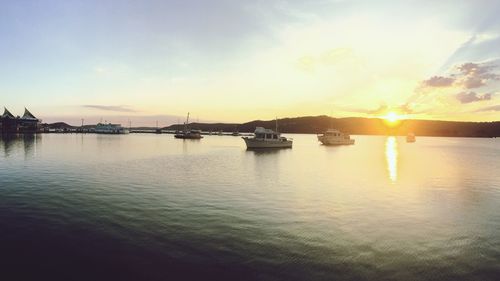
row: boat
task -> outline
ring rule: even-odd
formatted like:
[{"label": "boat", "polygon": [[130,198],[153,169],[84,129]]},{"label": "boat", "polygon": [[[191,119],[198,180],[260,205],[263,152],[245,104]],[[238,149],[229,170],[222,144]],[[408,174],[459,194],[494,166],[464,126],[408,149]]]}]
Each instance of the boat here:
[{"label": "boat", "polygon": [[123,127],[119,124],[115,124],[107,123],[109,124],[102,123],[98,123],[95,128],[95,133],[100,134],[128,134],[129,132],[129,130]]},{"label": "boat", "polygon": [[162,134],[162,130],[160,127],[159,129],[158,122],[159,121],[156,121],[156,125],[155,134]]},{"label": "boat", "polygon": [[194,129],[186,131],[181,131],[181,132],[174,135],[175,138],[184,139],[202,139],[203,137],[201,134],[201,130],[197,130]]},{"label": "boat", "polygon": [[190,130],[188,126],[189,122],[189,113],[188,113],[186,121],[184,124],[184,129],[181,131],[175,132],[177,133],[173,136],[176,138],[181,139],[202,139],[203,137],[201,134],[201,130],[191,129]]},{"label": "boat", "polygon": [[254,137],[241,137],[243,138],[248,149],[273,148],[292,148],[293,140],[289,138],[283,137],[281,135],[278,131],[274,131],[270,129],[266,129],[262,127],[256,127],[254,134]]},{"label": "boat", "polygon": [[343,133],[338,130],[334,129],[328,129],[327,131],[322,134],[318,135],[317,134],[318,141],[319,141],[324,145],[353,145],[355,142],[355,140],[350,138],[351,137],[347,134]]},{"label": "boat", "polygon": [[409,143],[412,143],[416,141],[416,138],[414,133],[408,133],[406,137],[406,141]]},{"label": "boat", "polygon": [[232,133],[231,132],[231,136],[241,136],[241,134],[240,134],[237,126],[236,125]]}]

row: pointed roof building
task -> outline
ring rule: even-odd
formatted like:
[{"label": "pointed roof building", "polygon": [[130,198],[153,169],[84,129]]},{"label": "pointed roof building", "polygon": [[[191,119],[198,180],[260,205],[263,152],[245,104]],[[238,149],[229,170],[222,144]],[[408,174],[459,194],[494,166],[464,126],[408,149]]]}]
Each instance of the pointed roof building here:
[{"label": "pointed roof building", "polygon": [[2,116],[0,117],[5,118],[15,118],[15,116],[7,110],[8,109],[4,107],[4,112]]},{"label": "pointed roof building", "polygon": [[38,120],[26,107],[25,110],[23,117],[22,115],[22,119],[37,120]]}]

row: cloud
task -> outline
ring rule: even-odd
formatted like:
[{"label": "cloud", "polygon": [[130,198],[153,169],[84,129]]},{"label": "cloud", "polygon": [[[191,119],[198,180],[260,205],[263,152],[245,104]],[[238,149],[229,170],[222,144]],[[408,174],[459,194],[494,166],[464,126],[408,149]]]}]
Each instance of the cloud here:
[{"label": "cloud", "polygon": [[470,89],[479,88],[487,85],[488,82],[496,80],[500,80],[500,75],[493,72],[496,66],[485,63],[476,63],[468,62],[470,63],[465,63],[458,66],[455,68],[460,72],[453,75],[457,77],[457,84],[461,86],[466,89]]},{"label": "cloud", "polygon": [[124,112],[136,112],[136,111],[125,106],[120,105],[116,106],[97,105],[83,105],[83,107],[88,108],[96,109],[104,111]]},{"label": "cloud", "polygon": [[[475,63],[474,63],[468,62],[470,63],[465,63],[456,67],[460,72],[466,75],[472,73],[477,72],[478,68],[479,68],[479,64]],[[483,70],[479,71],[482,72]]]},{"label": "cloud", "polygon": [[415,110],[410,107],[412,106],[408,103],[406,103],[400,106],[399,107],[399,111],[402,113],[407,114],[411,114],[415,113]]},{"label": "cloud", "polygon": [[470,63],[465,63],[456,67],[463,75],[479,75],[487,73],[492,69],[494,68],[493,66],[485,64],[484,62],[483,64],[468,62]]},{"label": "cloud", "polygon": [[480,44],[498,39],[500,36],[499,34],[495,33],[480,33],[482,34],[477,34],[473,36],[473,43],[476,44]]},{"label": "cloud", "polygon": [[334,106],[338,109],[342,111],[349,112],[362,113],[364,114],[378,116],[386,114],[392,111],[396,112],[400,114],[412,114],[416,113],[415,111],[409,103],[406,103],[401,105],[392,107],[393,106],[390,107],[385,104],[381,104],[379,107],[372,109],[355,108],[339,106]]},{"label": "cloud", "polygon": [[448,77],[438,76],[434,76],[424,81],[422,81],[422,83],[423,85],[429,87],[447,87],[452,86],[455,80],[454,78]]},{"label": "cloud", "polygon": [[486,81],[487,80],[476,77],[471,76],[473,77],[465,77],[460,83],[464,88],[469,89],[479,88],[486,85]]},{"label": "cloud", "polygon": [[484,63],[476,63],[468,62],[470,63],[465,63],[456,67],[459,73],[454,75],[458,77],[456,83],[466,89],[470,89],[479,88],[487,85],[488,82],[494,80],[500,80],[500,75],[493,72],[495,66]]},{"label": "cloud", "polygon": [[494,106],[490,106],[478,109],[477,111],[476,109],[476,112],[480,112],[493,111],[500,111],[500,105],[496,105]]},{"label": "cloud", "polygon": [[434,76],[421,82],[421,86],[426,89],[433,88],[441,88],[454,86],[463,89],[471,89],[480,88],[488,85],[489,82],[494,81],[500,81],[500,75],[494,72],[496,66],[489,63],[479,63],[469,62],[458,65],[453,68],[455,71],[448,76]]},{"label": "cloud", "polygon": [[372,110],[367,110],[366,112],[367,114],[378,115],[386,113],[388,109],[388,106],[386,105],[381,105],[377,108]]},{"label": "cloud", "polygon": [[378,107],[373,109],[359,108],[347,106],[333,105],[335,109],[341,111],[346,112],[359,113],[371,115],[378,115],[385,114],[388,110],[389,109],[387,105],[383,104]]},{"label": "cloud", "polygon": [[469,92],[462,92],[458,94],[455,96],[457,100],[458,100],[463,104],[464,104],[481,101],[490,100],[491,100],[493,94],[489,93],[481,95],[480,95],[475,92],[471,92],[473,91]]}]

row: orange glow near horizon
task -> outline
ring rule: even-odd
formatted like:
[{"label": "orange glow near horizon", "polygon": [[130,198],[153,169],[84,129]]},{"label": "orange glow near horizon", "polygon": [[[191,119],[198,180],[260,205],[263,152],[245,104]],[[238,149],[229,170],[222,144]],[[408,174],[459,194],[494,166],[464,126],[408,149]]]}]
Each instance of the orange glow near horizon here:
[{"label": "orange glow near horizon", "polygon": [[392,112],[388,112],[385,116],[382,117],[387,125],[390,127],[393,127],[399,124],[403,118],[404,117],[400,115],[395,112],[391,111]]}]

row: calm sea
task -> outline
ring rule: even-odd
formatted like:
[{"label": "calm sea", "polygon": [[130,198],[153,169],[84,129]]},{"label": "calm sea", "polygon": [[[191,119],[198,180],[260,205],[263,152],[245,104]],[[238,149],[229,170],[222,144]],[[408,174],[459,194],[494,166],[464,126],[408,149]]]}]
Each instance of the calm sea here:
[{"label": "calm sea", "polygon": [[417,137],[417,143],[408,144],[401,137],[355,136],[355,146],[326,147],[318,144],[314,135],[294,135],[294,149],[267,151],[246,151],[241,137],[209,136],[200,141],[175,140],[172,135],[135,134],[119,136],[60,134],[0,139],[0,280],[498,280],[500,276],[500,139],[446,138]]}]

